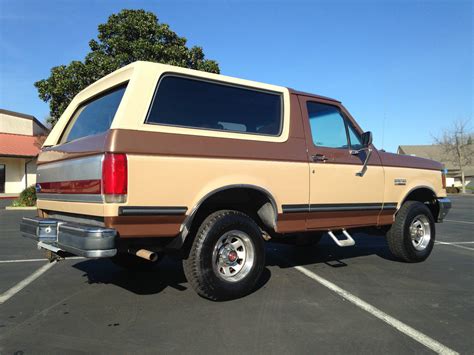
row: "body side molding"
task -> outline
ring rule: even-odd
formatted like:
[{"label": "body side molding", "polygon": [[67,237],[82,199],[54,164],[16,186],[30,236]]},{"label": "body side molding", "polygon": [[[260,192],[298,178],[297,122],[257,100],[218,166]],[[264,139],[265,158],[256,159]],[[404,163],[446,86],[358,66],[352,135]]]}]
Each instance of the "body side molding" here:
[{"label": "body side molding", "polygon": [[120,206],[119,209],[119,216],[137,216],[168,215],[183,215],[187,212],[187,207],[177,206],[164,207],[160,206]]},{"label": "body side molding", "polygon": [[283,213],[294,213],[329,212],[352,211],[382,210],[396,209],[397,203],[395,202],[388,203],[356,203],[334,204],[305,204],[283,205],[282,206]]}]

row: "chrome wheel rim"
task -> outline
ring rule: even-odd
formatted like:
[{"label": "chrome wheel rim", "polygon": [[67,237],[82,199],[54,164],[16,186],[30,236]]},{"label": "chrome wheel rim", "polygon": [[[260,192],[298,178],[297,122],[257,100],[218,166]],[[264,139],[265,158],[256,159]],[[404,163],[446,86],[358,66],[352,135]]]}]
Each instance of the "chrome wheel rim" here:
[{"label": "chrome wheel rim", "polygon": [[247,276],[251,270],[255,259],[255,253],[254,246],[248,234],[238,230],[231,230],[222,235],[217,242],[214,248],[212,257],[213,269],[216,275],[225,281],[234,282],[241,280]]},{"label": "chrome wheel rim", "polygon": [[412,244],[416,250],[421,251],[425,249],[429,245],[431,238],[431,231],[429,219],[423,215],[417,215],[410,224],[409,231],[412,243]]}]

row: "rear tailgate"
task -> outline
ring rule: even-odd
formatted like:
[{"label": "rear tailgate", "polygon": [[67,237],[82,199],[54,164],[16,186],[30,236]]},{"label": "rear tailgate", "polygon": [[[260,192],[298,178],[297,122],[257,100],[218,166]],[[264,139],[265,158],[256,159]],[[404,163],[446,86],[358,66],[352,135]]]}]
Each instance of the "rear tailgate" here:
[{"label": "rear tailgate", "polygon": [[39,201],[44,200],[56,201],[79,202],[102,203],[101,184],[103,154],[95,155],[53,162],[39,165],[37,169],[37,195]]},{"label": "rear tailgate", "polygon": [[[99,92],[88,88],[81,94],[84,99],[70,105],[52,132],[56,138],[52,142],[52,138],[47,140],[45,144],[52,143],[51,147],[45,147],[38,158],[37,183],[38,207],[49,211],[60,211],[72,213],[100,216],[104,216],[103,178],[103,162],[113,120],[119,109],[129,82],[114,83]],[[87,91],[91,91],[91,97],[86,96]],[[122,200],[113,202],[124,202]]]}]

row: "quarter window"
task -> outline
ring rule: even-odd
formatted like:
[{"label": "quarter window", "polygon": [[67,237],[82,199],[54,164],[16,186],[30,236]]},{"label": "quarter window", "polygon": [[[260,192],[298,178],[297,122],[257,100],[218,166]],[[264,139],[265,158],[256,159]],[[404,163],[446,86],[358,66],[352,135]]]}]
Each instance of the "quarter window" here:
[{"label": "quarter window", "polygon": [[60,143],[64,143],[87,136],[96,135],[107,131],[111,125],[126,88],[126,85],[122,85],[94,99],[79,107],[74,114],[65,131]]},{"label": "quarter window", "polygon": [[307,107],[312,137],[314,145],[317,146],[333,148],[348,148],[346,131],[344,118],[341,114],[337,107],[329,105],[313,102],[308,102]]},{"label": "quarter window", "polygon": [[146,123],[178,126],[203,129],[276,136],[281,133],[281,116],[282,106],[280,94],[265,92],[182,77],[172,76],[165,76],[159,83],[152,106],[147,119]]}]

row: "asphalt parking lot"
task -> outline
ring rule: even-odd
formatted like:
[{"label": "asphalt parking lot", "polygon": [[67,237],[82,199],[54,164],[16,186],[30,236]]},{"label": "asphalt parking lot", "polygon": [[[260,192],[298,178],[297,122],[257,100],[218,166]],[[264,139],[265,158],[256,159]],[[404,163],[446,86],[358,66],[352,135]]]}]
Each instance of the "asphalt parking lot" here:
[{"label": "asphalt parking lot", "polygon": [[437,225],[437,243],[431,256],[425,263],[407,264],[392,260],[383,236],[356,235],[356,247],[338,248],[326,236],[319,246],[307,248],[267,243],[267,265],[258,289],[246,298],[225,302],[211,302],[196,295],[186,281],[179,261],[167,258],[156,272],[132,273],[120,269],[107,260],[71,259],[48,265],[32,241],[19,236],[18,223],[22,216],[35,214],[30,212],[0,210],[0,354],[129,353],[191,353],[195,354],[278,353],[433,353],[433,349],[470,354],[474,353],[474,196],[453,196],[453,208],[445,223]]}]

